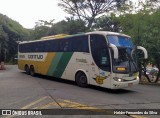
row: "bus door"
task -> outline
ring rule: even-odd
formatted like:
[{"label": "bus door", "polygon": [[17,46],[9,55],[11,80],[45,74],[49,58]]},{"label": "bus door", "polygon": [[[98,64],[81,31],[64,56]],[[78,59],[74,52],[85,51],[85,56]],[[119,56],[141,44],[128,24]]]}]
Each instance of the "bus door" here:
[{"label": "bus door", "polygon": [[91,47],[90,49],[92,57],[91,65],[89,71],[90,69],[90,75],[91,81],[90,79],[90,84],[102,86],[101,85],[105,84],[104,83],[104,81],[110,72],[110,61],[109,52],[106,41],[105,37],[103,35],[91,34],[90,37],[90,47]]}]

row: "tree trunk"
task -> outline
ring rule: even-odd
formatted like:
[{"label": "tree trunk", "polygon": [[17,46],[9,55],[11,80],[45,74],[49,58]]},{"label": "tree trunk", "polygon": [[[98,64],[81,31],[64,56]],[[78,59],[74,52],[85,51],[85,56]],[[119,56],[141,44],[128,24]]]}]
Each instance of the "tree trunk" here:
[{"label": "tree trunk", "polygon": [[144,71],[145,69],[144,74],[144,76],[147,78],[148,82],[152,83],[151,82],[151,81],[149,77],[146,73],[146,67],[145,67]]},{"label": "tree trunk", "polygon": [[88,20],[88,23],[87,28],[90,29],[91,29],[93,23],[95,19],[96,18],[92,17]]},{"label": "tree trunk", "polygon": [[160,77],[160,54],[157,54],[155,58],[154,58],[156,63],[157,69],[158,67],[158,72],[155,82],[156,83],[159,81]]},{"label": "tree trunk", "polygon": [[146,73],[146,67],[144,63],[142,64],[143,66],[144,76],[147,78],[148,82],[152,83],[151,82],[151,81],[147,74]]},{"label": "tree trunk", "polygon": [[157,69],[159,69],[155,82],[155,83],[159,83],[158,82],[160,78],[160,67]]}]

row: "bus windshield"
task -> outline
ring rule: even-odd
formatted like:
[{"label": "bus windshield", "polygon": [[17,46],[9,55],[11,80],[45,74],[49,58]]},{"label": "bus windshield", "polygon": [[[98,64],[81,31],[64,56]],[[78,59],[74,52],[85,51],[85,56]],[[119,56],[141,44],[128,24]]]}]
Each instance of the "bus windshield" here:
[{"label": "bus windshield", "polygon": [[123,47],[132,48],[133,46],[133,44],[130,38],[122,36],[110,35],[108,36],[107,36],[109,43],[116,45],[118,47]]},{"label": "bus windshield", "polygon": [[[118,49],[118,55],[119,55],[118,59],[114,59],[113,57],[113,53],[111,50],[112,54],[111,52],[112,56],[113,72],[117,72],[116,70],[119,66],[120,68],[123,67],[125,68],[125,71],[118,71],[119,73],[123,72],[121,73],[133,73],[137,71],[137,67],[135,54],[132,54],[131,56],[132,49],[133,51],[134,46],[131,39],[128,37],[114,35],[110,35],[108,36],[107,37],[108,41],[110,44],[114,44]],[[131,58],[132,57],[134,58]]]}]

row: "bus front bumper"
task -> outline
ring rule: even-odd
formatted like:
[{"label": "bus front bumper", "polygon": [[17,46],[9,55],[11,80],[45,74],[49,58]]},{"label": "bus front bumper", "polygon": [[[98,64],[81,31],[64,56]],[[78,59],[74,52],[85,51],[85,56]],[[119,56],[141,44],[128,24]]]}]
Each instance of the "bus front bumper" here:
[{"label": "bus front bumper", "polygon": [[132,87],[139,84],[139,78],[138,78],[135,80],[130,81],[120,82],[113,80],[112,83],[111,89],[119,89],[123,88]]}]

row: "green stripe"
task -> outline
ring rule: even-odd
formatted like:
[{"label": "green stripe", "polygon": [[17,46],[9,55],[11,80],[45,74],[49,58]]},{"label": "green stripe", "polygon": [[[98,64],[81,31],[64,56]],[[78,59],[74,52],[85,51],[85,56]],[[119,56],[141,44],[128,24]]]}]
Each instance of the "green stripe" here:
[{"label": "green stripe", "polygon": [[56,71],[54,71],[53,76],[58,77],[60,78],[62,75],[65,69],[68,64],[68,63],[71,58],[73,54],[73,52],[66,52],[65,54],[64,52],[56,68]]},{"label": "green stripe", "polygon": [[47,73],[47,75],[52,76],[54,72],[55,71],[58,64],[63,54],[64,53],[56,53],[53,59],[51,64]]}]

